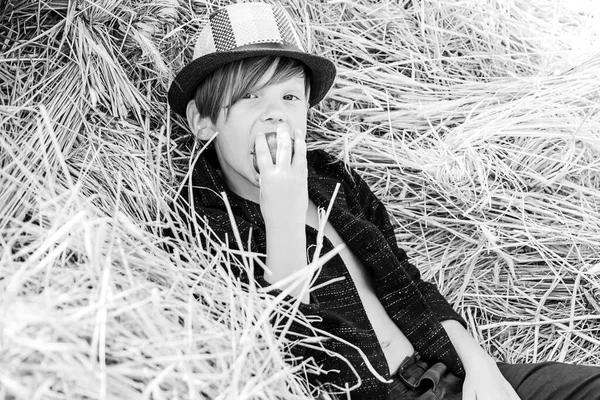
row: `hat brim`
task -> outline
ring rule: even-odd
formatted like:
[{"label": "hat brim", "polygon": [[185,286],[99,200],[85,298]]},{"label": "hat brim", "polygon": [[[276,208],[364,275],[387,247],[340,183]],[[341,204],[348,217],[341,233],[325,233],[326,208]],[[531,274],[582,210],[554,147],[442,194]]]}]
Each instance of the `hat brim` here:
[{"label": "hat brim", "polygon": [[172,109],[178,114],[185,117],[188,102],[194,97],[197,86],[211,73],[220,67],[235,61],[257,56],[275,56],[292,58],[304,63],[310,72],[311,91],[309,101],[311,107],[319,103],[325,96],[333,84],[336,76],[336,69],[334,64],[326,58],[288,48],[275,48],[268,45],[262,48],[254,46],[250,49],[240,49],[224,52],[211,53],[193,60],[182,69],[177,75],[169,88],[168,99]]}]

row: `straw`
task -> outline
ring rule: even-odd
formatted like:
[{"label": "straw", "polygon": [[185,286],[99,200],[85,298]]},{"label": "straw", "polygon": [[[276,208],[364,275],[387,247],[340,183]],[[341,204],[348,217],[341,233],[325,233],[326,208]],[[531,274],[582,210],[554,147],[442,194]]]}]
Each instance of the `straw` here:
[{"label": "straw", "polygon": [[[320,370],[308,360],[292,361],[291,346],[321,347],[320,338],[283,338],[291,318],[308,325],[295,303],[232,278],[230,271],[262,268],[259,255],[223,243],[200,219],[186,226],[182,215],[193,211],[173,209],[173,202],[188,177],[189,167],[203,150],[187,130],[185,121],[170,114],[165,95],[171,78],[189,59],[194,40],[208,14],[229,1],[50,1],[8,1],[0,6],[0,363],[0,399],[301,399],[334,398],[305,382],[304,375]],[[600,365],[600,94],[599,9],[593,1],[404,0],[400,1],[334,0],[326,2],[282,0],[295,16],[308,48],[335,61],[339,77],[327,98],[310,112],[308,148],[325,150],[355,168],[387,206],[400,244],[427,279],[432,280],[467,321],[472,334],[496,359],[509,362],[561,361]],[[312,267],[332,256],[324,254]]]}]

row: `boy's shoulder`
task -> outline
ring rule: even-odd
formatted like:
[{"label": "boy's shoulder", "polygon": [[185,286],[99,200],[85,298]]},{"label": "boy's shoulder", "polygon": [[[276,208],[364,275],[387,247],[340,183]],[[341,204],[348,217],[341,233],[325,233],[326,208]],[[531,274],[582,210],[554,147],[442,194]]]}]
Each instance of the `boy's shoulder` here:
[{"label": "boy's shoulder", "polygon": [[344,162],[333,155],[323,150],[316,149],[307,152],[307,160],[309,171],[309,177],[317,177],[333,179],[346,183],[352,186],[356,185],[357,174],[353,171],[351,167]]},{"label": "boy's shoulder", "polygon": [[307,151],[307,162],[309,170],[309,175],[312,173],[318,175],[324,175],[328,176],[331,174],[339,174],[340,167],[344,165],[343,161],[336,159],[336,157],[323,150],[318,149]]}]

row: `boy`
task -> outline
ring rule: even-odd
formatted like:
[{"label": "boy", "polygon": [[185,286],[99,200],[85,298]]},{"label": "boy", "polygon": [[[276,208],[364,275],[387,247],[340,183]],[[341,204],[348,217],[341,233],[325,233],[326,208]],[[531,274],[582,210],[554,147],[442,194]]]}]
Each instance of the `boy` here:
[{"label": "boy", "polygon": [[[419,271],[409,263],[405,252],[397,247],[394,232],[384,207],[359,176],[323,153],[306,151],[307,111],[324,97],[335,79],[335,66],[327,59],[305,52],[289,18],[281,7],[260,3],[243,3],[225,7],[212,14],[197,40],[193,60],[179,72],[169,91],[169,101],[174,111],[186,118],[192,132],[202,141],[214,139],[212,148],[201,155],[194,168],[191,191],[194,209],[222,237],[233,237],[229,216],[220,193],[227,193],[242,239],[251,238],[251,250],[265,255],[269,274],[257,269],[254,279],[264,286],[277,283],[304,269],[315,254],[319,223],[318,208],[326,209],[333,197],[333,206],[324,230],[325,236],[322,255],[341,243],[346,246],[316,273],[309,293],[296,288],[291,293],[301,301],[300,309],[306,316],[315,316],[313,327],[330,333],[341,339],[323,342],[325,348],[345,358],[340,358],[326,352],[303,348],[301,356],[313,358],[326,372],[315,379],[328,390],[349,391],[353,399],[516,399],[585,398],[600,398],[600,369],[551,363],[519,366],[498,364],[490,358],[466,331],[464,321],[451,307],[434,286],[421,280]],[[310,331],[296,324],[292,330],[299,335],[310,335]]]}]

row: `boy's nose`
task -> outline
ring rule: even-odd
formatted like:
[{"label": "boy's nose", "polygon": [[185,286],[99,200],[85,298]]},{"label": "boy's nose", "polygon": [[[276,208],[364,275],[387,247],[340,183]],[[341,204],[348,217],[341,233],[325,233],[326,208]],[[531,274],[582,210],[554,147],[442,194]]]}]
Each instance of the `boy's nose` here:
[{"label": "boy's nose", "polygon": [[273,121],[277,122],[284,121],[286,117],[283,107],[279,102],[274,101],[272,102],[268,102],[263,109],[263,113],[262,117],[264,121]]}]

